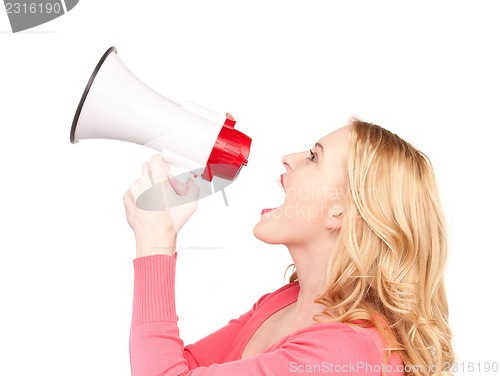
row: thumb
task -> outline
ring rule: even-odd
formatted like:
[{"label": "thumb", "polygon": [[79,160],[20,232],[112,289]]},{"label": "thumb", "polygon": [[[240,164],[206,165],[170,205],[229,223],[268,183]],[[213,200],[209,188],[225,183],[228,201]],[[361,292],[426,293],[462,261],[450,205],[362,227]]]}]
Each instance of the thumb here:
[{"label": "thumb", "polygon": [[183,188],[181,189],[184,191],[182,195],[176,194],[174,190],[169,183],[168,185],[172,193],[172,198],[170,201],[170,207],[176,207],[181,206],[185,208],[185,209],[190,208],[194,208],[193,211],[197,207],[197,203],[200,195],[200,189],[198,185],[194,183],[192,179],[188,179],[187,183],[182,183]]},{"label": "thumb", "polygon": [[198,185],[191,179],[188,179],[187,184],[186,182],[187,188],[186,192],[184,195],[188,200],[189,201],[197,201],[199,198],[200,193],[200,189]]}]

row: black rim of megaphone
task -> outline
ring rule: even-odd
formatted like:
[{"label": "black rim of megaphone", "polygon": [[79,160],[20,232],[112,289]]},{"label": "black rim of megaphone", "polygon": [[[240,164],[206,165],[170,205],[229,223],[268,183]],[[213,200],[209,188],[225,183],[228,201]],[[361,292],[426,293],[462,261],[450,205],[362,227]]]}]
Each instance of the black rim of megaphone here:
[{"label": "black rim of megaphone", "polygon": [[75,133],[78,121],[84,104],[91,87],[101,67],[109,55],[113,52],[117,53],[117,49],[113,46],[106,51],[99,61],[92,74],[87,84],[78,106],[73,120],[70,136],[70,140],[73,144],[78,142],[78,140],[75,140]]}]

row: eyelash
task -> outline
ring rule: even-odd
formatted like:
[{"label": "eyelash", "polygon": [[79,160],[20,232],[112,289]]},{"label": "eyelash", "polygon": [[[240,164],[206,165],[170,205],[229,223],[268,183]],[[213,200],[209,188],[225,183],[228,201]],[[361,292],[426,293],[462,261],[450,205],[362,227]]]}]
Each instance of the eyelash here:
[{"label": "eyelash", "polygon": [[310,151],[310,155],[307,159],[310,161],[315,162],[317,161],[316,154],[311,150],[313,149],[308,150]]}]

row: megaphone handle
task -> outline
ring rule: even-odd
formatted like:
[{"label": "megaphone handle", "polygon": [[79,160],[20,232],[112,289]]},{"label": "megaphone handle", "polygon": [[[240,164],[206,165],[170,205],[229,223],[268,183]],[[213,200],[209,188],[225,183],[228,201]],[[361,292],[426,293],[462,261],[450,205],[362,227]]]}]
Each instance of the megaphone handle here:
[{"label": "megaphone handle", "polygon": [[228,203],[227,197],[225,193],[225,190],[223,189],[221,189],[221,192],[226,206],[229,206]]}]

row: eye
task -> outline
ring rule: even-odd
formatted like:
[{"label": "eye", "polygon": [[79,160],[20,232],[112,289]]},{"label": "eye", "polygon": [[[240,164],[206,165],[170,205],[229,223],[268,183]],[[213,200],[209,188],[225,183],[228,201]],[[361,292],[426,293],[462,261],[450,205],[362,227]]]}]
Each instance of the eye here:
[{"label": "eye", "polygon": [[309,151],[310,151],[310,155],[307,159],[313,162],[316,162],[317,160],[316,153],[313,152],[311,148]]}]

